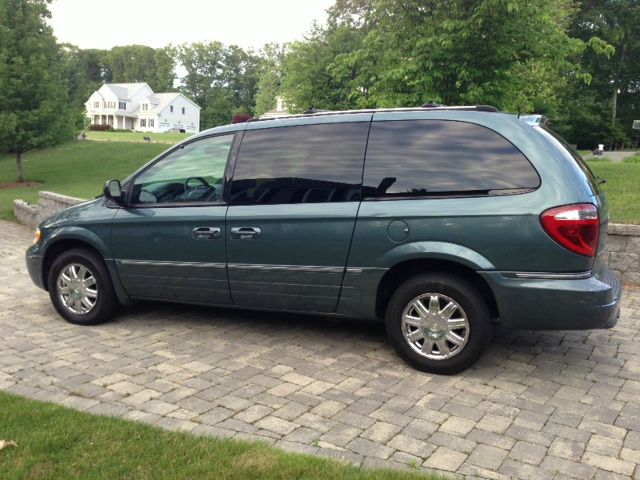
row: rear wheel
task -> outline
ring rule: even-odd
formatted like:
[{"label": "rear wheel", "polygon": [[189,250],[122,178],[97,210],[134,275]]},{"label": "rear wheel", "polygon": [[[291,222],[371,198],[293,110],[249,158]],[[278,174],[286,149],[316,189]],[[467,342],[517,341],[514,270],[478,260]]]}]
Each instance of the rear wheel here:
[{"label": "rear wheel", "polygon": [[430,273],[413,277],[400,286],[393,295],[387,309],[386,322],[387,333],[391,343],[399,355],[408,363],[419,370],[441,374],[451,374],[459,372],[471,366],[482,354],[490,338],[491,328],[490,315],[485,301],[478,291],[467,281],[454,275],[443,273]]},{"label": "rear wheel", "polygon": [[117,309],[118,305],[109,274],[101,258],[93,252],[85,249],[74,249],[63,252],[55,259],[49,272],[48,281],[48,288],[51,300],[58,313],[69,322],[84,325],[95,325],[106,321],[114,315]]}]

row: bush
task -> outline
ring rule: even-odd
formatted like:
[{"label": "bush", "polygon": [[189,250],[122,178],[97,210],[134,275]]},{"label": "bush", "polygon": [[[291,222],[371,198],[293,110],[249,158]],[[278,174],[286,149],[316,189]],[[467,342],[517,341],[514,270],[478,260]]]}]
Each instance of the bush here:
[{"label": "bush", "polygon": [[232,117],[232,124],[248,122],[252,117],[250,115],[246,114],[237,114]]},{"label": "bush", "polygon": [[111,125],[106,125],[94,124],[89,126],[89,130],[92,131],[113,131],[113,129]]},{"label": "bush", "polygon": [[625,158],[623,161],[623,162],[628,163],[635,163],[640,164],[640,155],[633,155],[635,156]]}]

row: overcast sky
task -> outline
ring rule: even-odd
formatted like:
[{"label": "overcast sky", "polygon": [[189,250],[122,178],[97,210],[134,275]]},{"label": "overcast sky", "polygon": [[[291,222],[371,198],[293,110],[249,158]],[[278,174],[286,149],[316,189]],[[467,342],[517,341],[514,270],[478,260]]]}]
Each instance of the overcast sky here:
[{"label": "overcast sky", "polygon": [[199,41],[218,40],[228,45],[233,44],[246,48],[258,49],[268,42],[282,43],[302,38],[315,20],[325,24],[326,18],[325,10],[333,4],[334,0],[118,0],[54,0],[50,7],[52,15],[51,24],[59,42],[74,44],[82,48],[93,48],[108,49],[116,45],[142,44],[157,48],[165,45]]}]

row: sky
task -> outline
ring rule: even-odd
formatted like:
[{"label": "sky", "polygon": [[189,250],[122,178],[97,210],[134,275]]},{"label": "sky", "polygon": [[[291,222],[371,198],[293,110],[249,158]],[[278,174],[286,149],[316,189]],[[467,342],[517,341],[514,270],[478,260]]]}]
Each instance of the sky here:
[{"label": "sky", "polygon": [[335,0],[107,0],[53,0],[50,8],[52,16],[50,23],[59,42],[73,44],[83,48],[109,49],[117,45],[143,44],[156,48],[164,45],[217,40],[227,45],[233,44],[257,50],[268,42],[282,43],[300,39],[308,32],[314,20],[326,23],[326,11]]}]

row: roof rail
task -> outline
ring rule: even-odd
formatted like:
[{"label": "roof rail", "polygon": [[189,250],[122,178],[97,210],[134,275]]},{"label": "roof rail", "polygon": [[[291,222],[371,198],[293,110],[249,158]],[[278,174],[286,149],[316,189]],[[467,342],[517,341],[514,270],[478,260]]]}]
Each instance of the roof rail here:
[{"label": "roof rail", "polygon": [[420,108],[434,108],[448,110],[448,109],[455,110],[471,110],[487,112],[498,112],[497,108],[493,106],[487,105],[463,106],[447,106],[436,103],[432,100],[420,106]]},{"label": "roof rail", "polygon": [[437,110],[466,111],[491,112],[498,112],[497,108],[493,106],[487,105],[457,106],[446,106],[437,104],[433,102],[429,102],[419,107],[378,108],[380,109],[373,108],[356,110],[323,110],[309,109],[300,114],[293,114],[281,117],[261,118],[253,118],[248,121],[249,123],[276,120],[280,120],[290,118],[297,118],[306,116],[327,115],[340,115],[366,113],[387,112],[400,112],[419,111],[425,109]]}]

